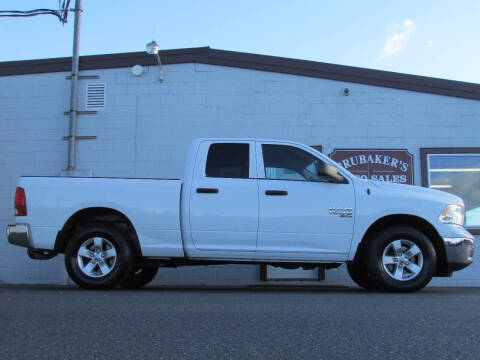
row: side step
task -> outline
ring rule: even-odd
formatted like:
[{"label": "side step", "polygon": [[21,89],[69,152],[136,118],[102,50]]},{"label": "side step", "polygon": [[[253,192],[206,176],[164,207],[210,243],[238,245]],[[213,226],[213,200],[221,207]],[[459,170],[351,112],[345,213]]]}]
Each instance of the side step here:
[{"label": "side step", "polygon": [[56,256],[57,252],[53,250],[30,249],[27,249],[27,253],[30,258],[36,260],[47,260],[52,258]]}]

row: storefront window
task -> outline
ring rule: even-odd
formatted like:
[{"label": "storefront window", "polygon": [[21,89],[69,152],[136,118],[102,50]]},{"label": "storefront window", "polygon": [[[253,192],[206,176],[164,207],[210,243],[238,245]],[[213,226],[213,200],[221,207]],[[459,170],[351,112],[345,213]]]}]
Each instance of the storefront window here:
[{"label": "storefront window", "polygon": [[424,176],[424,186],[448,192],[459,196],[464,200],[466,208],[466,227],[472,227],[476,228],[480,227],[480,149],[464,149],[422,149],[422,161]]}]

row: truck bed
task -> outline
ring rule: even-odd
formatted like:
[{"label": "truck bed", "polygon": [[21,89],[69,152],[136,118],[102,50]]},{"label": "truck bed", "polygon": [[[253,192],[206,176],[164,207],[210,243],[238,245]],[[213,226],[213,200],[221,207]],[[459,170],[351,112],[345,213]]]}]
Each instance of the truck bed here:
[{"label": "truck bed", "polygon": [[180,194],[182,182],[180,179],[144,179],[122,178],[89,178],[67,177],[21,177],[18,185],[25,189],[28,212],[25,222],[31,225],[33,237],[33,247],[41,249],[53,249],[57,233],[69,219],[80,211],[87,211],[92,208],[104,208],[115,209],[123,213],[132,224],[137,233],[143,256],[161,256],[174,257],[183,256],[183,249],[180,231]]}]

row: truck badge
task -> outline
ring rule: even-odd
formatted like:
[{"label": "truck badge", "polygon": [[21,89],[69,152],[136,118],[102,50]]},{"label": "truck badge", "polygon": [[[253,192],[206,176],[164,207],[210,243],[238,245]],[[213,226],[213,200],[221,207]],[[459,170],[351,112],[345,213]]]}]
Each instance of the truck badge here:
[{"label": "truck badge", "polygon": [[353,215],[353,209],[351,208],[336,208],[330,207],[329,210],[329,214],[332,215],[337,215],[341,217],[352,217]]}]

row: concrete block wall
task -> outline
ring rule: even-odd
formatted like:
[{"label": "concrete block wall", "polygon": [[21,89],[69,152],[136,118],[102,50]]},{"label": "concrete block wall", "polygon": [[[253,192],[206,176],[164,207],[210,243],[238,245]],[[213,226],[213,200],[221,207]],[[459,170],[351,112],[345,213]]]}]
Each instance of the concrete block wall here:
[{"label": "concrete block wall", "polygon": [[[78,135],[95,135],[98,139],[78,141],[77,169],[93,172],[94,176],[145,177],[179,177],[183,175],[184,160],[191,139],[195,137],[245,137],[290,139],[312,145],[323,145],[324,153],[329,154],[336,148],[407,148],[414,156],[414,182],[421,186],[420,147],[480,147],[480,102],[476,101],[351,83],[201,64],[165,65],[165,83],[158,82],[158,67],[144,67],[144,72],[139,78],[132,75],[129,68],[84,71],[81,75],[100,75],[98,80],[80,80],[80,110],[85,108],[86,83],[106,83],[106,108],[95,115],[79,115]],[[13,221],[13,195],[18,175],[59,175],[66,166],[68,144],[62,137],[68,134],[68,116],[62,115],[69,107],[69,81],[64,73],[0,77],[0,228]],[[3,231],[0,240],[0,282],[64,283],[67,279],[61,257],[48,261],[34,261],[27,258],[24,250],[7,244]],[[259,281],[258,266],[237,266],[205,267],[161,270],[154,283],[255,283]],[[433,285],[480,286],[480,267],[477,256],[473,265],[449,279],[434,279]],[[352,285],[343,265],[340,269],[327,271],[326,284]],[[347,87],[351,90],[351,96],[344,96],[342,90]]]},{"label": "concrete block wall", "polygon": [[68,134],[68,117],[62,114],[68,109],[69,94],[69,83],[65,78],[66,74],[58,73],[39,76],[26,76],[0,77],[0,235],[0,282],[15,283],[33,282],[38,283],[65,282],[65,273],[59,270],[63,259],[59,257],[50,262],[40,262],[28,259],[24,249],[7,244],[4,230],[7,223],[13,223],[13,198],[17,180],[19,176],[27,174],[40,175],[59,175],[61,170],[66,167],[67,152],[67,143],[63,140],[63,136]]}]

